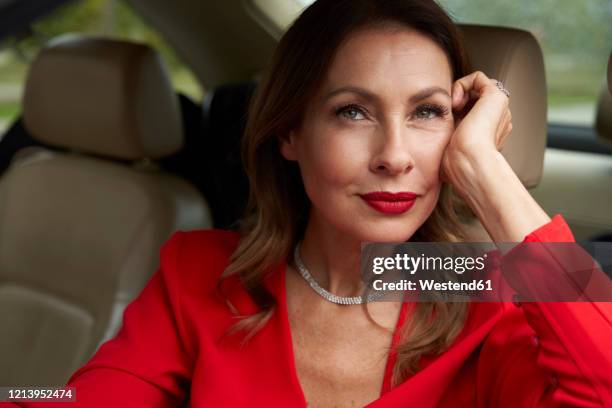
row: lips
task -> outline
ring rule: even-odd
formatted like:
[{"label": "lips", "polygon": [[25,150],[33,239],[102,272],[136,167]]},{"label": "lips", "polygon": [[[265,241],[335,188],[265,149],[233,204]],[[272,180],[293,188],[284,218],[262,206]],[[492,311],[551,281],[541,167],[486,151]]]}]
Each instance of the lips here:
[{"label": "lips", "polygon": [[396,193],[386,192],[371,192],[360,196],[369,206],[382,213],[387,214],[400,214],[409,210],[414,204],[418,194],[410,192],[400,192]]}]

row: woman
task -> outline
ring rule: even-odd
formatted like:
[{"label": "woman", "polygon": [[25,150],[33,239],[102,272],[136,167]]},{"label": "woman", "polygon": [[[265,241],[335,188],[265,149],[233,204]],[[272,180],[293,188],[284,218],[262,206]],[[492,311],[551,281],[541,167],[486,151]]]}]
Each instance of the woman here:
[{"label": "woman", "polygon": [[[361,242],[462,241],[452,188],[479,219],[495,242],[546,241],[574,241],[571,233],[560,214],[550,219],[525,189],[499,152],[512,129],[507,92],[499,83],[480,72],[469,72],[455,25],[432,0],[319,0],[303,12],[283,37],[250,111],[243,153],[251,188],[250,206],[239,233],[217,230],[176,233],[162,248],[161,267],[138,298],[127,308],[120,333],[102,346],[92,359],[72,376],[67,386],[77,387],[77,407],[171,407],[187,402],[193,407],[293,407],[370,406],[374,407],[553,406],[600,406],[612,403],[609,373],[612,365],[612,350],[603,341],[612,334],[610,306],[593,303],[471,303],[363,302],[359,262]],[[575,331],[569,344],[567,330]]]}]

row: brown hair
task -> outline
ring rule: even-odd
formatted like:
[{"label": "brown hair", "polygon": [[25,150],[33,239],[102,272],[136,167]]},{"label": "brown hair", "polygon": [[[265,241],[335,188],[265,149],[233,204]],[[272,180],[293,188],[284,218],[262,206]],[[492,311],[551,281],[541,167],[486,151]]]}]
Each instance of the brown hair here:
[{"label": "brown hair", "polygon": [[[251,104],[242,148],[243,162],[249,178],[250,192],[246,213],[239,226],[241,238],[221,278],[236,274],[260,308],[258,313],[241,317],[232,327],[230,333],[246,330],[245,342],[265,325],[276,309],[276,301],[263,285],[262,276],[281,263],[290,260],[293,247],[303,237],[310,207],[297,164],[284,159],[280,153],[278,141],[302,120],[301,113],[320,86],[337,50],[350,33],[365,27],[378,27],[397,26],[415,29],[431,38],[447,53],[454,80],[468,73],[468,65],[458,30],[447,14],[432,0],[318,0],[306,9],[295,21],[281,39],[276,49],[270,66]],[[466,303],[425,302],[416,304],[411,322],[403,327],[391,384],[396,385],[418,370],[419,358],[424,355],[440,353],[449,346],[462,329],[467,312]],[[460,201],[446,184],[442,187],[437,207],[410,240],[423,241],[459,241],[463,239],[456,207]],[[229,308],[237,313],[236,309],[227,300]]]}]

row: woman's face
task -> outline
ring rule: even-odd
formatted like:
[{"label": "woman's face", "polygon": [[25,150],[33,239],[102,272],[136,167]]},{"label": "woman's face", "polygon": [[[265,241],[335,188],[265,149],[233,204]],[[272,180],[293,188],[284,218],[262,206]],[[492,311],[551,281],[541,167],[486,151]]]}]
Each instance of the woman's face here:
[{"label": "woman's face", "polygon": [[[451,68],[443,49],[423,34],[409,29],[368,28],[356,31],[339,48],[320,89],[306,108],[302,123],[281,141],[281,152],[286,159],[298,161],[306,192],[312,203],[311,217],[330,231],[347,234],[361,241],[390,242],[406,241],[426,221],[436,205],[441,185],[439,172],[442,156],[454,128],[450,97],[452,82]],[[410,208],[410,202],[391,203],[380,198],[364,195],[374,192],[409,192],[418,195]]]}]

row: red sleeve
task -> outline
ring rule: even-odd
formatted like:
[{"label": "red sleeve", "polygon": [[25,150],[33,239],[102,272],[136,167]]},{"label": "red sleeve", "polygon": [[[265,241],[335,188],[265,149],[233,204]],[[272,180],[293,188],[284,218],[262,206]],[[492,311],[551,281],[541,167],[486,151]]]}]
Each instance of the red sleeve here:
[{"label": "red sleeve", "polygon": [[102,345],[90,360],[73,374],[66,385],[76,388],[76,403],[46,403],[38,402],[9,404],[0,402],[0,407],[75,407],[99,408],[118,407],[146,408],[159,407],[177,407],[186,400],[192,371],[191,360],[181,340],[181,321],[170,275],[175,268],[181,232],[177,232],[161,249],[160,268],[154,274],[138,297],[127,306],[123,316],[123,325],[116,336]]},{"label": "red sleeve", "polygon": [[[508,401],[515,401],[523,406],[548,407],[612,407],[612,302],[525,302],[515,304],[523,311],[523,316],[514,312],[515,306],[508,306],[513,311],[500,320],[485,343],[483,356],[486,360],[483,365],[493,379],[490,387],[495,390],[489,394],[489,406],[520,406],[508,405]],[[562,215],[556,214],[550,222],[527,235],[523,242],[576,242]],[[499,385],[492,385],[493,381],[504,383]],[[530,327],[525,327],[525,319]]]}]

